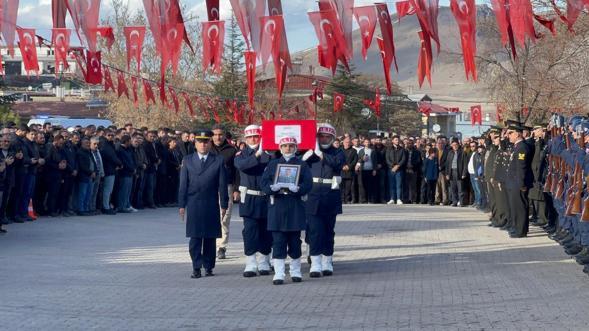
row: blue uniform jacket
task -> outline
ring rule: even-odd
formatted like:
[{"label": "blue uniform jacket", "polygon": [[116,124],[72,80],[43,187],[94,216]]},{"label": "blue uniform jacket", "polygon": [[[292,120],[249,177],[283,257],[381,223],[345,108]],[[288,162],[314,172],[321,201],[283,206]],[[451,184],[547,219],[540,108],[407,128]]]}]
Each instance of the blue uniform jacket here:
[{"label": "blue uniform jacket", "polygon": [[223,158],[209,153],[203,168],[197,152],[184,158],[181,169],[180,178],[178,202],[179,208],[186,208],[186,237],[203,238],[221,238],[220,208],[227,209],[229,200],[225,165],[224,167]]},{"label": "blue uniform jacket", "polygon": [[[247,147],[235,156],[234,165],[240,173],[240,186],[247,187],[248,190],[262,191],[262,176],[266,167],[272,158],[272,155],[265,152],[261,154],[259,158],[255,156],[256,150]],[[268,211],[267,196],[246,195],[244,203],[241,203],[239,207],[239,216],[259,219],[263,219],[267,218]]]},{"label": "blue uniform jacket", "polygon": [[[268,230],[285,232],[290,231],[300,231],[305,230],[306,224],[305,205],[301,198],[309,193],[313,187],[311,171],[305,162],[297,157],[291,158],[288,162],[282,157],[280,158],[271,160],[265,170],[262,177],[262,190],[268,195],[274,195],[274,203],[268,205]],[[280,194],[271,190],[270,185],[273,184],[276,170],[278,164],[292,164],[301,165],[301,172],[299,178],[299,189],[297,193]]]},{"label": "blue uniform jacket", "polygon": [[[330,184],[318,183],[313,183],[313,188],[310,193],[306,205],[306,213],[310,215],[333,215],[342,213],[342,203],[340,190],[332,190]],[[342,150],[331,147],[322,151],[323,155],[322,161],[315,153],[305,162],[311,167],[312,178],[321,178],[330,180],[335,176],[340,176],[343,167],[345,163],[345,156]]]}]

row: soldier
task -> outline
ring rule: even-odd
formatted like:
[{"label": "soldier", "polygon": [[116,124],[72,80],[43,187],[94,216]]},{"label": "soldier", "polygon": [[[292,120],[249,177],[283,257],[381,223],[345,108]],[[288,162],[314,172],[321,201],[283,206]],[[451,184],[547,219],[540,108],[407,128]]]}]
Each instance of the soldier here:
[{"label": "soldier", "polygon": [[515,238],[519,238],[527,236],[529,224],[529,207],[528,192],[533,183],[533,176],[530,170],[530,165],[531,161],[530,156],[531,153],[527,144],[523,139],[522,135],[523,127],[513,124],[508,127],[507,135],[510,141],[513,145],[513,150],[510,160],[508,170],[508,179],[506,183],[511,228],[509,230],[510,237]]},{"label": "soldier", "polygon": [[492,127],[488,134],[488,140],[486,144],[488,149],[484,159],[484,174],[489,206],[491,213],[489,226],[498,226],[497,213],[495,194],[495,177],[496,165],[495,161],[498,154],[500,142],[500,128],[496,127]]},{"label": "soldier", "polygon": [[[272,246],[272,235],[267,229],[267,197],[261,188],[262,176],[266,167],[274,156],[262,150],[261,145],[261,128],[256,125],[250,125],[244,130],[246,143],[245,149],[237,153],[235,160],[235,166],[240,173],[240,184],[239,188],[241,200],[239,208],[239,214],[243,219],[244,227],[242,232],[244,243],[244,252],[246,256],[246,266],[243,275],[247,277],[255,277],[258,271],[260,275],[270,275],[270,254]],[[258,264],[256,254],[261,253],[261,260]]]},{"label": "soldier", "polygon": [[546,151],[545,128],[540,125],[536,125],[533,129],[534,146],[533,144],[534,154],[531,165],[534,178],[534,184],[529,193],[530,201],[536,214],[537,218],[534,225],[543,226],[548,223],[548,216],[546,213],[546,207],[544,193],[544,186],[547,167]]},{"label": "soldier", "polygon": [[317,145],[315,149],[307,151],[303,156],[302,160],[307,162],[313,176],[313,188],[306,203],[307,225],[306,240],[310,247],[311,266],[310,277],[316,278],[322,275],[329,276],[333,274],[333,265],[332,258],[334,250],[334,243],[336,216],[342,213],[342,204],[339,186],[341,179],[340,175],[345,162],[345,156],[342,150],[332,148],[332,143],[336,136],[335,128],[328,124],[319,124],[317,134]]},{"label": "soldier", "polygon": [[220,221],[227,211],[229,199],[227,185],[226,171],[222,157],[210,153],[212,132],[207,130],[199,130],[196,134],[195,141],[196,152],[184,158],[182,164],[180,176],[178,201],[180,218],[184,219],[186,214],[186,237],[190,237],[189,250],[193,266],[193,273],[190,278],[201,278],[201,267],[205,266],[206,276],[213,276],[213,269],[215,265],[216,238],[221,238],[221,225]]},{"label": "soldier", "polygon": [[[279,140],[279,145],[282,157],[270,161],[263,174],[261,185],[262,190],[265,194],[270,196],[270,203],[268,207],[268,231],[272,232],[273,241],[272,245],[275,274],[273,280],[273,285],[280,285],[284,283],[285,277],[285,261],[287,254],[291,259],[289,270],[290,275],[293,282],[302,282],[301,265],[301,231],[305,229],[305,208],[303,200],[311,190],[313,185],[311,172],[307,164],[295,156],[297,148],[297,140],[292,137],[284,137]],[[297,184],[282,185],[274,182],[274,178],[279,164],[295,165],[300,167],[299,179]]]}]

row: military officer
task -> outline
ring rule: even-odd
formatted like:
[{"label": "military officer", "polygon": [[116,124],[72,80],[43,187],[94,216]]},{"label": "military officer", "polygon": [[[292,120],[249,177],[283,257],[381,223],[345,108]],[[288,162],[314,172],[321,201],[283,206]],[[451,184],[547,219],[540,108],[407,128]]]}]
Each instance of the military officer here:
[{"label": "military officer", "polygon": [[310,166],[313,177],[313,188],[306,203],[307,225],[306,239],[310,247],[310,256],[311,260],[310,277],[330,276],[333,272],[333,259],[336,216],[342,213],[342,203],[339,185],[341,181],[341,172],[345,162],[345,156],[342,150],[334,148],[332,144],[336,136],[336,131],[334,127],[328,124],[319,124],[317,134],[317,145],[315,149],[307,151],[302,158]]},{"label": "military officer", "polygon": [[495,168],[494,188],[496,208],[496,227],[499,227],[504,230],[507,229],[509,216],[509,209],[506,190],[506,183],[507,167],[511,151],[511,147],[509,141],[505,135],[506,131],[502,130],[501,134],[496,139],[496,143],[499,143],[498,147],[497,156],[494,164]]},{"label": "military officer", "polygon": [[[270,254],[272,247],[272,235],[267,228],[267,213],[268,207],[267,202],[268,198],[261,188],[262,175],[273,155],[262,150],[261,145],[261,128],[256,125],[251,125],[245,128],[244,135],[247,147],[238,153],[235,159],[235,166],[240,173],[240,184],[239,188],[241,200],[239,207],[239,213],[243,220],[244,227],[242,232],[244,243],[244,252],[246,256],[246,264],[243,277],[255,277],[259,271],[259,275],[270,275]],[[260,261],[258,262],[256,254],[260,252]]]},{"label": "military officer", "polygon": [[545,175],[547,168],[545,132],[545,128],[540,125],[535,125],[533,131],[534,145],[533,143],[534,153],[531,166],[534,177],[534,182],[533,186],[530,190],[529,195],[530,201],[536,216],[535,221],[535,225],[542,226],[546,225],[548,222],[546,212],[545,200],[543,190],[544,192]]},{"label": "military officer", "polygon": [[510,237],[515,238],[519,238],[527,236],[529,224],[529,207],[528,192],[533,183],[533,176],[530,169],[530,163],[531,163],[529,146],[523,139],[522,135],[523,127],[513,124],[508,127],[507,135],[510,141],[513,145],[513,149],[510,160],[508,170],[508,179],[506,183],[511,228],[509,230]]},{"label": "military officer", "polygon": [[496,171],[495,161],[499,149],[500,141],[500,128],[496,127],[492,127],[489,132],[486,144],[488,147],[484,160],[484,174],[486,185],[487,195],[489,203],[489,206],[491,213],[489,226],[498,226],[494,184],[496,185],[494,181],[495,177],[495,169]]},{"label": "military officer", "polygon": [[227,210],[229,197],[228,192],[226,171],[222,157],[210,153],[212,132],[208,130],[198,130],[195,135],[195,144],[196,152],[184,158],[181,166],[178,203],[180,218],[186,218],[186,237],[190,238],[189,247],[189,252],[192,260],[193,268],[192,278],[201,278],[201,269],[204,265],[206,276],[213,276],[213,269],[215,265],[216,239],[221,237],[221,228],[220,217],[224,216]]},{"label": "military officer", "polygon": [[[304,199],[311,190],[313,185],[311,172],[308,166],[295,155],[297,148],[297,140],[293,137],[282,137],[279,142],[280,149],[282,156],[278,159],[271,160],[263,173],[261,185],[262,191],[269,196],[268,217],[268,231],[272,231],[272,252],[274,263],[274,271],[273,284],[280,285],[284,283],[285,277],[285,260],[288,254],[291,259],[289,270],[292,282],[302,282],[301,265],[301,231],[306,228]],[[300,171],[298,184],[281,184],[274,181],[278,166],[283,164],[298,166]]]}]

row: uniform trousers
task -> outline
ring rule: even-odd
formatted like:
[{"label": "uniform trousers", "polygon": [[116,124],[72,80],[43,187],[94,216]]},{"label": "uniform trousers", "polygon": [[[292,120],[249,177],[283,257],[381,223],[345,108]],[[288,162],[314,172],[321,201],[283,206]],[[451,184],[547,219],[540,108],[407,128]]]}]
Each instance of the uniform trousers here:
[{"label": "uniform trousers", "polygon": [[286,232],[278,231],[272,231],[272,257],[275,259],[286,259],[287,255],[291,257],[291,259],[296,259],[300,258],[302,254],[301,245],[302,243],[300,237],[302,232],[298,231],[290,231]]},{"label": "uniform trousers", "polygon": [[272,248],[272,233],[267,230],[267,219],[259,219],[247,217],[243,217],[244,228],[243,228],[242,232],[244,243],[244,252],[247,257],[255,254],[258,252],[264,255],[269,255]]},{"label": "uniform trousers", "polygon": [[334,231],[337,215],[307,215],[307,223],[306,240],[310,247],[310,255],[315,256],[319,255],[332,256],[334,251],[334,243],[335,231]]},{"label": "uniform trousers", "polygon": [[212,270],[215,266],[215,260],[216,248],[215,246],[216,238],[203,238],[191,237],[189,243],[189,251],[192,261],[193,266],[193,270],[200,270],[203,266],[207,270]]},{"label": "uniform trousers", "polygon": [[228,185],[228,189],[229,199],[228,207],[225,216],[221,220],[222,233],[222,237],[217,240],[217,245],[221,248],[226,248],[228,244],[231,217],[232,215],[233,201],[233,197],[234,189],[233,185]]},{"label": "uniform trousers", "polygon": [[486,192],[488,207],[491,213],[491,222],[493,225],[497,225],[496,220],[496,207],[494,190],[493,185],[490,180],[486,180],[485,183],[484,190],[485,188]]},{"label": "uniform trousers", "polygon": [[523,191],[518,188],[513,189],[511,188],[507,190],[509,209],[509,216],[510,232],[514,235],[519,237],[527,235],[529,226],[529,208],[528,191]]},{"label": "uniform trousers", "polygon": [[497,214],[496,215],[496,225],[500,227],[504,226],[507,224],[509,217],[509,208],[506,190],[503,183],[495,182],[493,186],[494,186],[494,195]]}]

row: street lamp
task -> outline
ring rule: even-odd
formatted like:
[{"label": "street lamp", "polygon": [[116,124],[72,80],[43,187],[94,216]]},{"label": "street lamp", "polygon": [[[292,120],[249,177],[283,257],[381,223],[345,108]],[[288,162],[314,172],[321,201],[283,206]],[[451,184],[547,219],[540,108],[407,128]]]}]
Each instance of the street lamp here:
[{"label": "street lamp", "polygon": [[311,84],[313,88],[314,102],[314,110],[315,122],[317,119],[317,111],[318,107],[317,102],[318,104],[318,98],[317,91],[318,81],[315,79]]}]

